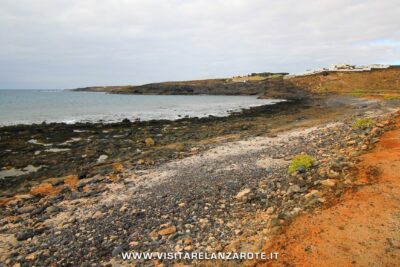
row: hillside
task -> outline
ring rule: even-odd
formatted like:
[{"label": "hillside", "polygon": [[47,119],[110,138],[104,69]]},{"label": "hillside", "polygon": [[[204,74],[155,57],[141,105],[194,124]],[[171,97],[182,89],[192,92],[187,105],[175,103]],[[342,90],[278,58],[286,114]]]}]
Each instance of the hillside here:
[{"label": "hillside", "polygon": [[357,72],[330,72],[328,71],[312,75],[301,76],[297,76],[293,78],[287,79],[287,81],[297,87],[312,93],[332,93],[347,94],[355,96],[375,96],[398,97],[400,93],[400,67],[393,66],[387,69],[378,69],[369,71]]},{"label": "hillside", "polygon": [[75,89],[75,91],[107,92],[117,94],[149,94],[172,95],[187,95],[185,94],[193,95],[200,94],[223,95],[261,95],[265,90],[265,81],[267,77],[252,75],[254,76],[237,77],[222,79],[212,79],[183,81],[174,81],[148,84],[136,86],[101,86],[81,88]]},{"label": "hillside", "polygon": [[346,71],[326,71],[316,74],[291,77],[285,76],[285,73],[271,74],[266,76],[258,75],[254,75],[221,79],[213,79],[154,83],[136,86],[105,86],[89,87],[74,89],[76,91],[105,92],[116,94],[173,95],[195,95],[199,94],[222,95],[257,95],[263,98],[284,98],[289,99],[306,97],[310,94],[325,94],[329,93],[344,94],[355,96],[372,96],[390,98],[395,98],[400,97],[400,68],[393,66],[386,69],[376,69],[369,71],[350,72]]}]

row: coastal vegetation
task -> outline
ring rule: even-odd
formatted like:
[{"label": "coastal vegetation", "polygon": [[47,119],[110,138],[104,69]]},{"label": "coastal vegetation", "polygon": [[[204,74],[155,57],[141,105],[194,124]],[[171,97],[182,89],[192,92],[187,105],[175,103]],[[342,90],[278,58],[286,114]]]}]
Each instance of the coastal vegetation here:
[{"label": "coastal vegetation", "polygon": [[291,174],[297,172],[303,172],[309,170],[312,166],[315,160],[314,159],[314,158],[309,155],[305,154],[301,154],[296,156],[292,159],[292,160],[288,168],[288,172]]},{"label": "coastal vegetation", "polygon": [[375,121],[371,118],[360,118],[362,119],[358,119],[354,122],[353,127],[353,128],[357,129],[362,128],[367,128],[373,126],[374,122]]},{"label": "coastal vegetation", "polygon": [[368,95],[368,92],[366,90],[360,89],[354,89],[354,90],[346,94],[348,95],[356,97],[363,97]]}]

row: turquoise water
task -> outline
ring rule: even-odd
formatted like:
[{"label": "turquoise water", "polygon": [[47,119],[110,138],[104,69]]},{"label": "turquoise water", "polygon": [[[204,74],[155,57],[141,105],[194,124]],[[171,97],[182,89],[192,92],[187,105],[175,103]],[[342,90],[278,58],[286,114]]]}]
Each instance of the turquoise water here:
[{"label": "turquoise water", "polygon": [[195,117],[201,117],[210,115],[219,116],[224,116],[228,115],[230,111],[237,111],[241,109],[256,106],[275,103],[277,100],[272,100],[258,99],[254,96],[215,96],[207,95],[185,96],[181,95],[177,96],[173,95],[164,96],[156,95],[115,95],[102,93],[84,92],[77,92],[58,90],[0,90],[0,125],[25,124],[47,122],[64,122],[71,123],[80,121],[83,122],[93,122],[102,120],[106,122],[120,121],[125,118],[132,120],[137,119],[145,120],[156,119],[175,119],[186,116]]}]

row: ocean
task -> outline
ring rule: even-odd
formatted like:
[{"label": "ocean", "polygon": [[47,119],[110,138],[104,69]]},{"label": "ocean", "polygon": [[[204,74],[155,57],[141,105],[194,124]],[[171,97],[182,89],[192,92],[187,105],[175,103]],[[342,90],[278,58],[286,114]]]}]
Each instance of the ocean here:
[{"label": "ocean", "polygon": [[138,119],[142,120],[161,119],[176,119],[187,116],[191,117],[218,116],[227,116],[232,112],[251,107],[276,103],[280,100],[259,99],[255,96],[225,96],[203,95],[122,95],[93,92],[78,92],[63,90],[0,90],[0,125],[26,124],[48,122],[64,122],[68,123],[81,122],[113,122],[120,121],[125,118],[132,120]]}]

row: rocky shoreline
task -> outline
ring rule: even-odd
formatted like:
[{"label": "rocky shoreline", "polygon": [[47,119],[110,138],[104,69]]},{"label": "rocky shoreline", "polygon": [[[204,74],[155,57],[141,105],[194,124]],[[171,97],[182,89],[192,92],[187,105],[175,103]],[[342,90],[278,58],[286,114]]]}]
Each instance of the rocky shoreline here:
[{"label": "rocky shoreline", "polygon": [[44,179],[69,175],[76,175],[81,178],[90,177],[97,174],[107,174],[112,171],[112,164],[116,162],[123,164],[126,168],[145,169],[173,159],[188,156],[199,150],[203,150],[223,140],[234,140],[246,137],[271,134],[279,127],[281,118],[286,120],[285,127],[314,115],[310,114],[313,110],[328,110],[323,99],[311,99],[309,100],[297,100],[247,109],[233,114],[227,117],[183,118],[175,121],[161,120],[131,122],[127,120],[117,123],[77,123],[73,124],[57,123],[9,126],[0,128],[0,196],[11,196],[17,192],[27,192],[33,186]]},{"label": "rocky shoreline", "polygon": [[[30,181],[19,184],[16,179],[2,185],[5,198],[1,198],[0,251],[1,261],[10,266],[30,266],[39,265],[74,266],[111,265],[121,261],[119,255],[122,251],[153,252],[201,251],[206,252],[261,250],[268,237],[278,232],[298,214],[328,202],[354,186],[352,178],[359,155],[371,149],[379,140],[379,136],[393,126],[393,107],[384,103],[332,97],[305,101],[283,103],[272,106],[255,108],[224,118],[184,119],[174,122],[166,121],[87,125],[65,125],[61,124],[6,127],[1,129],[1,146],[11,150],[10,154],[2,154],[2,164],[22,156],[11,154],[19,147],[27,159],[21,165],[32,162],[34,154],[46,154],[41,160],[49,160],[48,165],[53,167],[34,175],[20,176]],[[288,174],[288,164],[298,154],[308,154],[316,160],[310,170],[298,169],[294,174]],[[374,123],[354,127],[356,120],[371,116]],[[263,235],[264,241],[252,245],[250,236]],[[69,150],[54,152],[42,151],[55,148]],[[17,183],[19,187],[6,188],[12,183]],[[78,169],[83,165],[87,167],[86,172]],[[62,142],[62,146],[46,145]],[[86,153],[83,162],[77,159]],[[139,262],[140,265],[153,262]]]}]

